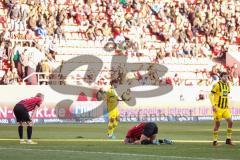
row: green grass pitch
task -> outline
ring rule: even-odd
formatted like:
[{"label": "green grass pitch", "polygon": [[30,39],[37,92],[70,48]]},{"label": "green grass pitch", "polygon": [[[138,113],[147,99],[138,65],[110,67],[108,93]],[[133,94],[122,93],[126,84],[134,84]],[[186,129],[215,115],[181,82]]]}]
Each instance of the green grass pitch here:
[{"label": "green grass pitch", "polygon": [[[164,122],[158,123],[159,129],[159,138],[170,138],[176,142],[172,145],[150,145],[146,146],[140,145],[125,145],[121,143],[129,127],[136,125],[136,123],[120,123],[115,132],[117,137],[117,140],[106,140],[106,123],[88,124],[61,124],[35,125],[33,131],[33,139],[39,143],[36,145],[19,144],[17,132],[17,126],[9,125],[0,125],[0,160],[76,160],[147,160],[155,160],[161,159],[166,160],[185,159],[198,160],[233,159],[240,160],[240,130],[238,126],[239,121],[235,121],[235,127],[233,131],[233,139],[236,145],[237,146],[228,146],[224,144],[224,142],[226,135],[226,123],[222,122],[220,133],[221,146],[217,147],[212,147],[211,143],[212,137],[212,122],[208,121],[209,122]],[[26,128],[24,128],[24,135],[26,138]]]}]

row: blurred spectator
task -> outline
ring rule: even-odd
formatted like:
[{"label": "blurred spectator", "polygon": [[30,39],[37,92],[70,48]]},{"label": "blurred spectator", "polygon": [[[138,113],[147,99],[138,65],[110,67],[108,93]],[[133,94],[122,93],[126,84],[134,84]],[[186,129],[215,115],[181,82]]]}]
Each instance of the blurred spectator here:
[{"label": "blurred spectator", "polygon": [[25,35],[25,39],[28,40],[33,40],[35,37],[35,35],[33,31],[29,29],[28,28]]},{"label": "blurred spectator", "polygon": [[173,85],[172,79],[169,77],[168,76],[165,80],[166,85]]},{"label": "blurred spectator", "polygon": [[9,68],[4,76],[4,81],[3,79],[4,82],[2,83],[7,84],[11,84],[13,81],[13,74],[10,68]]},{"label": "blurred spectator", "polygon": [[[23,38],[37,41],[42,38],[51,39],[51,43],[44,43],[45,47],[49,49],[50,57],[54,60],[58,49],[57,40],[60,42],[63,38],[67,41],[67,34],[71,33],[69,39],[78,39],[97,42],[92,44],[96,45],[103,41],[112,38],[117,45],[117,53],[124,56],[127,49],[126,55],[138,56],[140,53],[144,56],[149,56],[152,62],[151,54],[156,52],[154,62],[161,62],[170,57],[173,61],[175,56],[179,59],[206,58],[222,57],[227,50],[229,45],[240,44],[240,2],[231,0],[227,1],[211,1],[207,0],[197,1],[167,1],[158,0],[144,1],[136,0],[132,1],[128,0],[112,1],[98,0],[94,1],[58,0],[35,0],[17,1],[5,0],[5,4],[8,9],[7,17],[0,17],[0,21],[4,29],[0,36],[0,42],[4,42],[5,46],[1,43],[0,54],[2,60],[2,66],[7,66],[3,61],[10,60],[11,67],[15,67],[22,79],[22,70],[20,66],[24,63],[19,49],[15,45],[12,39]],[[217,81],[219,72],[227,69],[222,66],[214,66],[210,72],[206,70],[203,71],[199,70],[198,77],[202,84],[207,79]],[[151,80],[153,84],[160,80],[156,79],[158,72],[150,68],[150,74],[147,79],[143,78],[143,81]],[[114,74],[113,79],[118,83],[123,83],[123,73],[119,67]],[[231,81],[236,84],[238,75],[233,73],[234,68],[231,68]],[[149,53],[138,52],[139,48],[148,50]],[[17,35],[16,30],[21,31],[22,36]],[[174,79],[178,80],[178,73],[177,78],[173,77],[172,81],[175,85]],[[7,26],[6,22],[10,22],[11,26]],[[6,42],[12,42],[9,46]],[[127,76],[133,77],[133,73]],[[13,50],[11,46],[15,46]],[[80,37],[77,36],[80,32]]]},{"label": "blurred spectator", "polygon": [[10,15],[11,25],[11,30],[14,31],[17,29],[17,24],[21,15],[20,10],[20,5],[19,4],[15,4],[15,6],[14,4],[10,11]]},{"label": "blurred spectator", "polygon": [[12,71],[11,83],[10,84],[16,85],[16,83],[17,85],[20,79],[19,74],[18,76],[18,72],[16,68],[13,68]]},{"label": "blurred spectator", "polygon": [[5,17],[4,16],[0,16],[0,22],[2,26],[2,28],[6,29],[7,27],[7,22],[6,24],[7,21]]},{"label": "blurred spectator", "polygon": [[[36,67],[36,72],[39,73],[43,72],[42,65],[43,67],[43,63],[44,61],[43,60],[39,62],[38,63]],[[39,76],[37,80],[38,80],[38,82],[40,85],[44,83],[43,82],[39,82],[39,79],[43,79],[44,79],[45,76],[43,74],[39,74]]]},{"label": "blurred spectator", "polygon": [[28,18],[30,10],[29,11],[29,6],[26,4],[21,4],[20,7],[20,13],[19,26],[19,30],[23,29],[25,31],[27,28],[26,22]]},{"label": "blurred spectator", "polygon": [[13,54],[12,59],[14,63],[14,67],[17,68],[21,68],[20,63],[20,56],[19,45],[15,45],[13,49]]},{"label": "blurred spectator", "polygon": [[56,42],[56,39],[52,39],[50,42],[49,47],[49,53],[51,58],[55,60],[55,56],[57,53],[58,46]]},{"label": "blurred spectator", "polygon": [[65,35],[63,29],[64,28],[60,25],[57,25],[54,32],[55,36],[54,39],[57,38],[60,45],[62,39],[64,38],[66,42]]},{"label": "blurred spectator", "polygon": [[0,85],[8,85],[9,83],[8,84],[7,74],[3,74],[5,75],[1,76]]},{"label": "blurred spectator", "polygon": [[234,86],[238,86],[239,84],[239,73],[238,69],[239,71],[238,66],[239,65],[235,64],[231,67],[230,72],[230,77],[232,81]]},{"label": "blurred spectator", "polygon": [[178,74],[176,73],[173,78],[173,81],[174,85],[178,85],[178,87],[181,83],[181,80]]},{"label": "blurred spectator", "polygon": [[45,80],[45,84],[48,84],[49,79],[52,71],[50,65],[51,64],[49,64],[47,59],[45,59],[41,64],[43,74],[44,72],[43,79]]},{"label": "blurred spectator", "polygon": [[20,61],[22,68],[22,73],[20,73],[18,74],[22,77],[20,78],[24,78],[28,76],[28,70],[29,58],[27,54],[27,49],[25,49],[20,56]]}]

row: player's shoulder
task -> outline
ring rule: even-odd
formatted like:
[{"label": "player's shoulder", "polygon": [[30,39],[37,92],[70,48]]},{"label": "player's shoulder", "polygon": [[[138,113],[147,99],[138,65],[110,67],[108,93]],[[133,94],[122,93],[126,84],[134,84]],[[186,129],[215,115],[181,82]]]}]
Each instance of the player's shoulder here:
[{"label": "player's shoulder", "polygon": [[215,88],[219,86],[220,81],[217,82],[212,85],[212,88]]},{"label": "player's shoulder", "polygon": [[231,85],[231,83],[229,82],[227,82],[227,86],[230,87]]}]

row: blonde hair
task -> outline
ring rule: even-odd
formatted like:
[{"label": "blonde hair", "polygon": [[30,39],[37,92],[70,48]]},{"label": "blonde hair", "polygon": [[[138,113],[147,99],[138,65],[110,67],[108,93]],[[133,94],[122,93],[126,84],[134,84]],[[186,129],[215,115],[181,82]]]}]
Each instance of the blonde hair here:
[{"label": "blonde hair", "polygon": [[37,93],[35,97],[43,97],[45,96],[41,93]]}]

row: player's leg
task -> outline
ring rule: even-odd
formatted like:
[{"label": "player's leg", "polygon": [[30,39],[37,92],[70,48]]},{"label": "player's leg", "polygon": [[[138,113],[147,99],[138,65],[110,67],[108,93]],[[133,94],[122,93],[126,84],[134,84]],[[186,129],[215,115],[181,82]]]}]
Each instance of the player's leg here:
[{"label": "player's leg", "polygon": [[232,138],[232,130],[233,122],[231,118],[227,119],[226,118],[227,124],[227,135],[226,144],[233,145],[231,140]]},{"label": "player's leg", "polygon": [[36,144],[38,143],[34,142],[30,139],[32,139],[32,137],[33,123],[28,112],[27,111],[25,115],[24,113],[24,120],[26,121],[27,125],[27,144]]},{"label": "player's leg", "polygon": [[13,110],[13,112],[16,118],[16,120],[18,124],[18,133],[20,141],[20,144],[22,144],[26,143],[23,138],[23,123],[24,117],[23,119],[24,112],[23,108],[21,106],[17,105],[16,105]]},{"label": "player's leg", "polygon": [[217,132],[219,132],[220,122],[222,118],[222,114],[220,110],[218,108],[213,114],[214,118],[214,122],[213,135],[213,146],[217,146],[219,145],[218,142],[218,137],[219,133]]},{"label": "player's leg", "polygon": [[113,126],[113,134],[115,130],[118,125],[120,117],[119,119],[119,115],[117,111],[114,116],[114,120],[113,124],[112,128]]},{"label": "player's leg", "polygon": [[154,144],[158,144],[156,145],[161,144],[173,144],[173,141],[169,139],[163,138],[165,139],[157,139],[157,134],[154,134],[150,137],[150,141]]},{"label": "player's leg", "polygon": [[19,121],[21,122],[18,122],[18,132],[20,140],[20,144],[25,144],[26,143],[23,138],[23,122]]},{"label": "player's leg", "polygon": [[225,118],[227,122],[227,133],[226,144],[233,145],[231,140],[232,138],[232,132],[233,122],[231,116],[230,110],[228,109],[227,108],[223,114],[223,118]]},{"label": "player's leg", "polygon": [[220,121],[218,120],[214,120],[214,124],[213,135],[213,146],[217,146],[218,144],[218,138],[219,134],[218,131],[219,133]]},{"label": "player's leg", "polygon": [[108,138],[116,139],[114,138],[116,138],[114,134],[114,131],[118,124],[119,119],[118,116],[119,118],[119,113],[117,109],[116,108],[110,112],[109,111],[109,116],[108,131]]},{"label": "player's leg", "polygon": [[27,124],[27,144],[37,144],[37,142],[33,142],[31,138],[32,138],[32,129],[33,123],[31,120],[26,122]]},{"label": "player's leg", "polygon": [[112,117],[110,114],[109,116],[108,129],[107,130],[108,138],[113,138],[113,127],[114,123],[115,119],[114,121],[115,117]]}]

